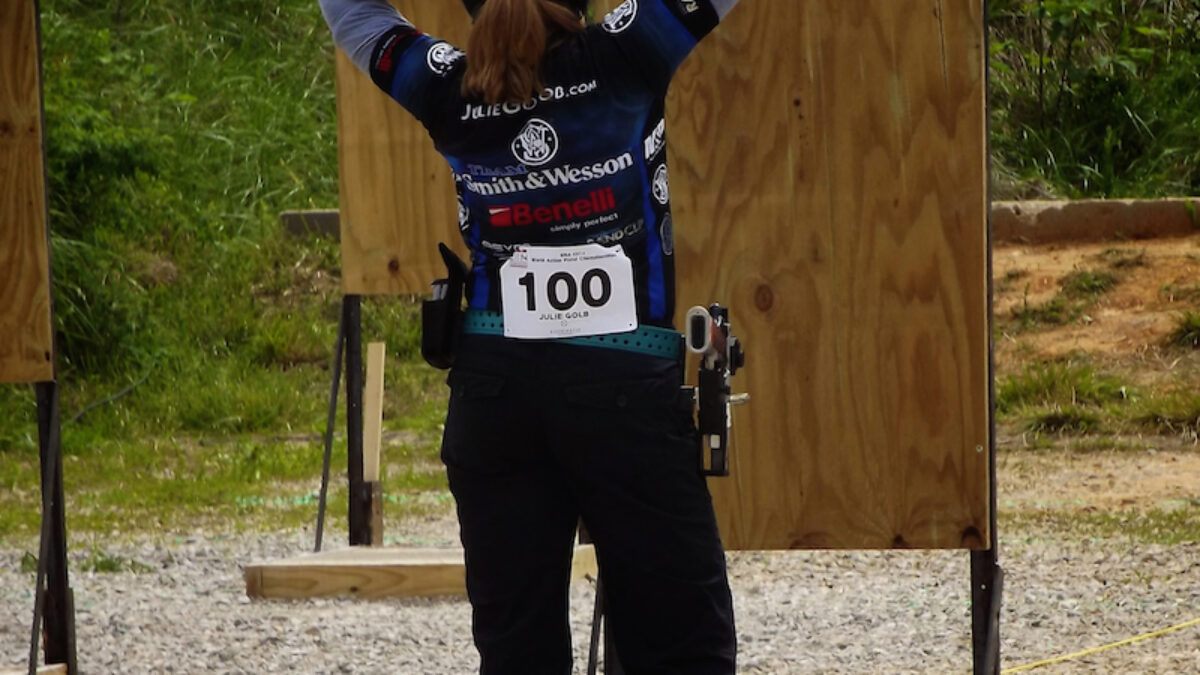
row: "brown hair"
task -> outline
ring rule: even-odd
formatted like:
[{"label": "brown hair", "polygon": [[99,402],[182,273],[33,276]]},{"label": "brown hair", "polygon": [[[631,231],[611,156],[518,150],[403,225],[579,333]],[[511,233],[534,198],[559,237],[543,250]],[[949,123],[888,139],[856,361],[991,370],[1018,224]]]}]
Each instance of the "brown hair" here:
[{"label": "brown hair", "polygon": [[488,0],[478,12],[468,42],[467,70],[462,83],[463,96],[481,99],[489,104],[510,103],[524,103],[532,99],[543,89],[542,64],[545,53],[553,39],[582,31],[579,14],[555,0]]}]

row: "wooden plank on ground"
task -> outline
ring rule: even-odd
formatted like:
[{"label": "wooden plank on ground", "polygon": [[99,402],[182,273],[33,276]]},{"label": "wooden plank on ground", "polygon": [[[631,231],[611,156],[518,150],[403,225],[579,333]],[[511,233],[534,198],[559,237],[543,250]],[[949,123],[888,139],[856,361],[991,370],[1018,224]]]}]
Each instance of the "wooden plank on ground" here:
[{"label": "wooden plank on ground", "polygon": [[[294,599],[324,597],[353,597],[363,599],[406,597],[455,596],[466,594],[462,549],[387,549],[355,547],[350,549],[305,555],[287,560],[250,564],[245,569],[247,595],[252,598],[275,598]],[[594,549],[590,544],[576,547],[572,570],[572,580],[597,576],[597,566]]]},{"label": "wooden plank on ground", "polygon": [[718,301],[732,306],[732,319],[748,350],[748,367],[735,386],[752,392],[752,403],[735,411],[732,479],[711,481],[724,539],[731,548],[982,548],[988,545],[988,464],[989,428],[984,19],[980,0],[824,0],[816,2],[743,2],[679,72],[668,103],[673,195],[678,235],[681,307]]},{"label": "wooden plank on ground", "polygon": [[[55,665],[47,665],[38,667],[37,672],[38,675],[66,675],[68,671],[65,664],[59,664]],[[8,670],[0,671],[0,675],[27,675],[28,671],[26,668],[21,670]]]},{"label": "wooden plank on ground", "polygon": [[36,10],[34,0],[5,0],[0,6],[0,382],[28,383],[54,380],[51,318],[50,282],[44,181],[39,53]]}]

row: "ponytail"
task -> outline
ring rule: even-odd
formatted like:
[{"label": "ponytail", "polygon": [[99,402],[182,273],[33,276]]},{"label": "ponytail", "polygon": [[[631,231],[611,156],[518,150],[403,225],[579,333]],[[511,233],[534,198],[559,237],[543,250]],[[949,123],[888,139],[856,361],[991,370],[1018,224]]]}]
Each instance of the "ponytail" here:
[{"label": "ponytail", "polygon": [[463,96],[481,99],[488,104],[511,103],[524,103],[532,99],[543,89],[542,62],[552,38],[583,31],[579,14],[556,0],[488,0],[478,12],[468,42],[467,70],[462,83]]}]

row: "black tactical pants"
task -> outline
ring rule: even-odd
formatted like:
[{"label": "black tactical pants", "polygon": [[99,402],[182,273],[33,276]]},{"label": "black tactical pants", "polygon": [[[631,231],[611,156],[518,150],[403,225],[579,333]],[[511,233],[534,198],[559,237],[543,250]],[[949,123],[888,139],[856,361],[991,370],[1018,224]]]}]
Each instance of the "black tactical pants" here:
[{"label": "black tactical pants", "polygon": [[475,642],[482,657],[482,675],[568,675],[572,666],[572,645],[568,622],[568,585],[575,530],[581,516],[596,545],[610,626],[622,666],[628,674],[730,675],[735,672],[736,637],[725,561],[708,489],[699,471],[694,425],[680,392],[681,366],[672,360],[598,348],[467,335],[449,378],[451,397],[441,453],[458,508]]}]

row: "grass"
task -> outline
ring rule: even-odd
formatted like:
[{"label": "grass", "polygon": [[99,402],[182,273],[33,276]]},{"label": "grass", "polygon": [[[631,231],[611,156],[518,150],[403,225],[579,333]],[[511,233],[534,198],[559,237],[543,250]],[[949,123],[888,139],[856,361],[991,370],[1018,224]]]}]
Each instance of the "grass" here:
[{"label": "grass", "polygon": [[1184,435],[1193,438],[1200,438],[1200,396],[1194,390],[1170,393],[1143,404],[1136,420],[1144,428],[1155,433]]},{"label": "grass", "polygon": [[1200,312],[1188,311],[1178,316],[1175,322],[1175,326],[1168,338],[1168,343],[1173,346],[1182,347],[1192,349],[1200,348]]},{"label": "grass", "polygon": [[[161,311],[146,320],[164,333],[160,347],[140,372],[67,379],[62,389],[64,459],[72,536],[150,531],[189,531],[198,527],[222,529],[293,529],[313,522],[329,391],[329,370],[340,305],[332,243],[316,240],[302,241],[275,234],[256,243],[241,238],[214,245],[221,271],[166,289],[153,302]],[[437,471],[438,431],[445,408],[444,375],[418,362],[417,305],[405,298],[364,300],[364,338],[387,343],[385,429],[411,432],[414,441],[397,456],[385,459],[389,494],[398,497],[426,491],[445,492],[445,478]],[[0,406],[7,418],[0,432],[0,484],[10,489],[0,490],[0,541],[37,533],[37,468],[35,402],[30,387],[1,387]],[[345,510],[345,493],[335,475],[332,508]],[[344,431],[344,390],[340,396],[337,428]],[[345,455],[342,448],[333,463],[335,472],[344,473]],[[411,506],[397,501],[394,514]],[[104,403],[127,389],[120,399]]]},{"label": "grass", "polygon": [[[1028,299],[1028,287],[1024,302],[1012,310],[1011,321],[1017,332],[1029,331],[1048,326],[1060,326],[1069,324],[1084,318],[1088,309],[1102,296],[1113,289],[1119,282],[1119,277],[1109,270],[1077,269],[1060,279],[1060,290],[1052,299],[1040,304],[1031,304]],[[1011,288],[1011,283],[1020,276],[1005,276],[1000,288]]]},{"label": "grass", "polygon": [[1036,508],[1013,511],[1002,505],[999,510],[999,527],[1000,531],[1034,531],[1077,539],[1099,539],[1169,546],[1200,541],[1200,499],[1188,501],[1179,501],[1146,510],[1129,509],[1110,511],[1073,510],[1069,508]]},{"label": "grass", "polygon": [[1036,414],[1028,426],[1029,430],[1037,433],[1060,434],[1085,434],[1099,428],[1101,424],[1100,416],[1097,412],[1078,406],[1069,406],[1065,407],[1056,407],[1050,410]]},{"label": "grass", "polygon": [[1100,407],[1125,402],[1130,396],[1128,388],[1116,376],[1100,373],[1086,363],[1068,361],[1029,364],[1019,373],[999,378],[997,385],[997,411],[1002,414],[1029,407],[1049,407],[1080,406]]},{"label": "grass", "polygon": [[1135,251],[1119,248],[1110,248],[1101,252],[1099,256],[1111,269],[1120,270],[1143,267],[1147,264],[1145,250]]},{"label": "grass", "polygon": [[1065,276],[1061,282],[1062,291],[1068,298],[1083,299],[1091,300],[1109,291],[1116,286],[1118,280],[1116,276],[1110,272],[1084,269],[1074,271]]},{"label": "grass", "polygon": [[[1082,359],[1067,360],[1028,364],[1016,372],[998,376],[996,387],[997,420],[1003,425],[1033,434],[1031,447],[1042,448],[1053,446],[1055,437],[1086,437],[1094,440],[1085,446],[1095,450],[1113,450],[1115,446],[1105,441],[1105,435],[1141,434],[1179,436],[1192,439],[1200,438],[1200,396],[1195,393],[1195,372],[1183,367],[1174,382],[1160,382],[1150,387],[1135,387],[1127,383],[1134,373],[1101,372]],[[1073,447],[1083,448],[1077,441]]]},{"label": "grass", "polygon": [[[323,448],[319,438],[297,440],[232,438],[227,439],[193,438],[141,439],[126,442],[105,441],[75,433],[65,435],[64,482],[71,535],[84,538],[94,535],[120,537],[145,532],[189,532],[199,528],[220,532],[293,530],[315,522]],[[397,454],[390,447],[384,451],[383,477],[391,503],[402,513],[411,496],[426,493],[444,494],[446,487],[444,475],[436,463],[436,433],[413,435],[413,442]],[[0,494],[0,541],[33,537],[38,530],[38,461],[35,453],[9,453],[0,470],[0,484],[14,488]],[[345,450],[343,437],[335,446],[331,484],[331,518],[345,517]]]}]

